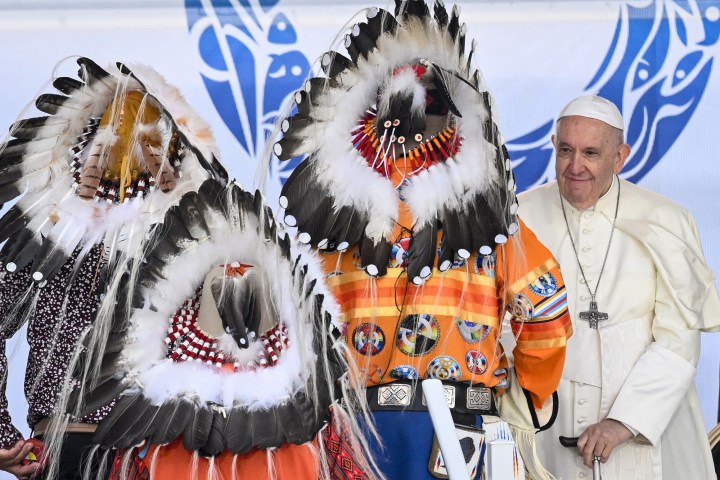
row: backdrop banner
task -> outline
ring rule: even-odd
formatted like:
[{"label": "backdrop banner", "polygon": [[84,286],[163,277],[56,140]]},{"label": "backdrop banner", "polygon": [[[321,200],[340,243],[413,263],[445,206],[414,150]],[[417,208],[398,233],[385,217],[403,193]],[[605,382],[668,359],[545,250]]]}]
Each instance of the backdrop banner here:
[{"label": "backdrop banner", "polygon": [[[495,114],[513,160],[519,191],[554,178],[554,161],[551,141],[556,113],[574,96],[597,92],[615,102],[625,115],[627,140],[634,150],[621,176],[670,198],[687,208],[695,216],[709,264],[720,273],[720,222],[718,216],[720,169],[715,164],[719,158],[720,108],[720,0],[550,1],[461,1],[461,19],[467,23],[467,38],[477,42],[475,59],[495,100]],[[255,186],[256,171],[274,119],[311,71],[318,70],[317,58],[332,45],[342,42],[350,17],[364,18],[363,8],[374,6],[393,9],[386,4],[296,0],[161,0],[150,2],[67,0],[0,0],[0,127],[4,131],[16,118],[34,115],[32,100],[40,93],[52,91],[52,76],[75,75],[74,56],[89,56],[101,65],[117,62],[149,64],[182,90],[188,101],[213,127],[223,160],[232,177],[247,188]],[[696,379],[708,430],[717,424],[720,336],[705,335]],[[7,346],[11,361],[8,395],[15,424],[26,428],[23,377],[27,347],[16,339]],[[296,163],[271,160],[267,194],[271,202]]]}]

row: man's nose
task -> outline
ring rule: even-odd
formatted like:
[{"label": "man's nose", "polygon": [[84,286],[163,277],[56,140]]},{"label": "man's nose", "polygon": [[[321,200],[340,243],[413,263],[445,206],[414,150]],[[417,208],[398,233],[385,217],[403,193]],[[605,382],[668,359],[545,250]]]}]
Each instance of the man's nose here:
[{"label": "man's nose", "polygon": [[580,153],[575,153],[570,157],[569,168],[572,173],[578,173],[582,172],[585,168],[584,162]]}]

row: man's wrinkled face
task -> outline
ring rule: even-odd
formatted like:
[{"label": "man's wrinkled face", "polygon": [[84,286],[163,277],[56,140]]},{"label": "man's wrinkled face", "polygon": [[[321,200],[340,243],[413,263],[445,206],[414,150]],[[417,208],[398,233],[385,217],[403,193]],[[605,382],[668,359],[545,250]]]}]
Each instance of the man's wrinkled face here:
[{"label": "man's wrinkled face", "polygon": [[583,209],[592,207],[602,195],[608,191],[612,183],[613,175],[620,172],[630,152],[630,147],[623,143],[621,131],[599,120],[577,116],[569,116],[558,120],[556,135],[552,137],[556,152],[556,172],[559,189],[564,199],[576,208]]}]

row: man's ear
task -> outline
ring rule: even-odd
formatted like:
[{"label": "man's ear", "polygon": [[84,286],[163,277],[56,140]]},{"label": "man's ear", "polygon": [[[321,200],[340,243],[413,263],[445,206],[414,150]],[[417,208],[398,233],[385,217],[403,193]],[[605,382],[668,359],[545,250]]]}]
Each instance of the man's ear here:
[{"label": "man's ear", "polygon": [[555,134],[552,134],[551,136],[551,140],[554,147],[558,146],[556,144],[556,138]]},{"label": "man's ear", "polygon": [[631,152],[631,147],[626,143],[624,143],[618,147],[617,157],[614,168],[614,173],[619,174]]}]

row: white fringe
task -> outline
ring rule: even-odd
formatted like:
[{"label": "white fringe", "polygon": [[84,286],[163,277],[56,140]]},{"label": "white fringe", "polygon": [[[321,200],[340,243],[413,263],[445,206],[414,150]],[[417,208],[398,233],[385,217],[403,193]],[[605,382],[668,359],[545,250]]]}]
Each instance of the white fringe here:
[{"label": "white fringe", "polygon": [[220,473],[216,465],[216,457],[212,456],[208,459],[208,467],[207,471],[206,480],[219,480]]},{"label": "white fringe", "polygon": [[135,449],[134,447],[127,450],[123,455],[122,460],[120,466],[120,480],[128,480],[129,476],[129,467],[135,453]]},{"label": "white fringe", "polygon": [[266,451],[266,462],[267,468],[268,480],[277,480],[277,475],[275,463],[275,449],[268,448]]},{"label": "white fringe", "polygon": [[[93,470],[93,461],[98,451],[102,447],[99,445],[93,445],[90,449],[87,455],[84,459],[85,464],[84,464],[81,478],[86,479],[91,479],[90,473],[91,474]],[[107,455],[108,451],[106,451],[101,455],[102,459],[101,462],[105,460]],[[96,469],[100,472],[102,472],[102,468]]]},{"label": "white fringe", "polygon": [[533,430],[521,429],[509,424],[517,448],[524,462],[527,475],[529,476],[529,480],[558,480],[551,473],[544,468],[537,454],[535,440],[535,433]]},{"label": "white fringe", "polygon": [[45,453],[48,463],[45,472],[47,478],[56,478],[59,471],[60,454],[64,438],[66,427],[69,422],[70,416],[66,415],[54,415],[50,417],[48,427],[44,436],[45,449]]},{"label": "white fringe", "polygon": [[190,468],[189,476],[191,480],[197,480],[199,472],[199,452],[197,451],[193,451],[191,463]]},{"label": "white fringe", "polygon": [[154,478],[155,471],[157,459],[161,449],[165,447],[165,445],[155,445],[155,450],[153,453],[151,458],[149,471],[150,475],[150,479]]},{"label": "white fringe", "polygon": [[232,459],[231,468],[231,480],[238,480],[237,462],[239,454],[234,454]]}]

